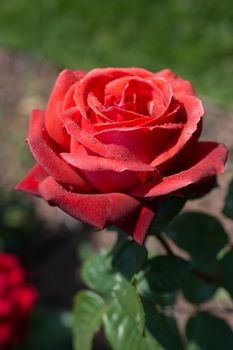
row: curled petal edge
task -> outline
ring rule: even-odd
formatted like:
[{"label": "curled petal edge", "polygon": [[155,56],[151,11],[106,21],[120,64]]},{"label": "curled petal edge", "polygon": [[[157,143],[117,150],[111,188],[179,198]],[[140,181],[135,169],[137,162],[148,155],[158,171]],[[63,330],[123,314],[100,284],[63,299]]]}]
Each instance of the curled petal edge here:
[{"label": "curled petal edge", "polygon": [[28,143],[32,153],[37,161],[44,169],[47,173],[55,178],[59,182],[77,187],[79,190],[83,191],[87,190],[90,186],[81,178],[79,174],[60,158],[53,149],[53,147],[48,135],[44,126],[44,113],[40,110],[33,110],[31,114],[29,130],[28,136],[26,141]]},{"label": "curled petal edge", "polygon": [[70,215],[77,219],[99,228],[102,229],[108,225],[114,224],[122,228],[136,240],[140,244],[142,244],[146,235],[148,229],[151,223],[154,218],[155,214],[152,210],[144,206],[136,199],[126,194],[120,193],[96,194],[81,194],[68,191],[51,177],[48,177],[40,183],[39,190],[41,195],[50,205],[57,206]]},{"label": "curled petal edge", "polygon": [[224,145],[211,142],[201,142],[196,144],[191,156],[192,163],[190,163],[188,168],[177,173],[163,178],[161,182],[152,181],[134,188],[130,191],[130,195],[137,197],[141,197],[145,198],[152,197],[156,197],[169,194],[193,184],[196,184],[224,171],[224,166],[226,162],[228,154],[228,150]]}]

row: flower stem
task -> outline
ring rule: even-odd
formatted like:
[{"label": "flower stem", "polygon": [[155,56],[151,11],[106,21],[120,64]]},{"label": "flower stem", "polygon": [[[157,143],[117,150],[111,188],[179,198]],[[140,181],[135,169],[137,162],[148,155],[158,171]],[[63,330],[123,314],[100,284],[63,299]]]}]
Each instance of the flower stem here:
[{"label": "flower stem", "polygon": [[156,236],[159,241],[164,248],[168,255],[174,255],[174,254],[167,241],[166,240],[165,235],[162,233]]}]

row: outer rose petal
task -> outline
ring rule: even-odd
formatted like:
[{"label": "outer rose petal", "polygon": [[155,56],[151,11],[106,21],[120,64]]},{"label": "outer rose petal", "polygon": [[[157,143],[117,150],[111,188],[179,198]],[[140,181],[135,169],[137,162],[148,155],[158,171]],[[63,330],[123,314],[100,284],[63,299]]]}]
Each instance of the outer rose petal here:
[{"label": "outer rose petal", "polygon": [[44,127],[44,115],[42,111],[38,110],[33,110],[31,114],[31,118],[27,140],[32,153],[38,162],[45,170],[48,174],[52,176],[57,180],[62,183],[77,187],[80,191],[84,191],[90,187],[85,182],[78,174],[75,170],[74,170],[58,156],[55,152]]},{"label": "outer rose petal", "polygon": [[69,138],[67,134],[65,129],[64,129],[59,117],[62,111],[63,101],[67,92],[71,85],[77,82],[80,78],[84,76],[85,73],[78,71],[74,72],[66,69],[61,72],[58,77],[56,81],[50,98],[47,107],[46,112],[45,123],[47,131],[51,138],[58,144],[65,149],[68,149],[69,145]]},{"label": "outer rose petal", "polygon": [[121,227],[124,227],[127,232],[132,235],[136,234],[136,240],[141,244],[149,226],[154,217],[154,212],[146,208],[144,209],[142,204],[134,198],[122,193],[96,194],[84,194],[74,193],[67,191],[55,181],[52,177],[49,177],[40,184],[40,192],[43,198],[51,204],[59,207],[70,215],[78,219],[101,229],[110,224],[115,224]]},{"label": "outer rose petal", "polygon": [[40,196],[38,188],[39,183],[45,179],[48,175],[42,167],[38,164],[36,164],[21,181],[17,184],[16,189],[31,193],[31,194],[36,196]]},{"label": "outer rose petal", "polygon": [[[139,244],[143,244],[145,238],[151,224],[155,217],[156,214],[153,210],[149,209],[151,208],[143,207],[140,212],[138,216],[139,217],[130,218],[130,217],[122,223],[118,223],[118,226],[133,236],[134,240]],[[131,225],[135,222],[135,226]]]},{"label": "outer rose petal", "polygon": [[192,137],[198,128],[201,118],[204,113],[204,110],[201,102],[198,98],[194,96],[183,95],[179,97],[179,102],[183,103],[187,116],[187,120],[184,125],[184,127],[177,141],[165,150],[157,157],[153,160],[152,165],[158,166],[167,161],[177,154],[186,144]]},{"label": "outer rose petal", "polygon": [[167,69],[165,69],[161,71],[154,74],[155,77],[162,77],[169,81],[171,83],[173,90],[174,95],[175,97],[180,94],[194,95],[195,96],[196,95],[191,83],[188,81],[181,78],[174,74],[171,70]]},{"label": "outer rose petal", "polygon": [[206,180],[211,177],[219,173],[223,172],[225,163],[227,158],[228,152],[225,146],[220,144],[209,142],[201,142],[196,145],[190,158],[191,164],[186,164],[186,166],[190,166],[185,170],[183,170],[178,173],[163,178],[163,180],[159,183],[152,181],[146,184],[137,187],[130,191],[130,194],[137,197],[155,197],[165,195],[186,187],[193,184]]}]

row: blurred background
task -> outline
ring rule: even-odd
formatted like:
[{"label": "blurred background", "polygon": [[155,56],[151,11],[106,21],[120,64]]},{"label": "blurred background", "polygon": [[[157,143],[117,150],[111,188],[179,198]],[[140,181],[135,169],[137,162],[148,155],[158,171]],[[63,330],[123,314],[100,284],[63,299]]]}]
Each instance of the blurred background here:
[{"label": "blurred background", "polygon": [[[203,200],[193,202],[190,207],[208,211],[218,215],[221,210],[226,189],[232,174],[233,124],[233,8],[231,0],[213,0],[204,2],[200,0],[136,0],[132,1],[118,0],[87,1],[81,0],[0,0],[0,139],[0,249],[17,254],[30,272],[31,279],[40,292],[40,303],[37,309],[31,338],[23,345],[22,350],[48,350],[71,349],[70,325],[71,321],[70,309],[74,292],[83,287],[78,274],[78,267],[81,261],[96,248],[110,245],[115,236],[104,233],[89,232],[89,227],[76,222],[56,209],[48,207],[45,203],[14,191],[14,186],[33,164],[33,160],[24,141],[27,131],[29,113],[32,108],[45,108],[48,97],[58,72],[64,68],[89,70],[95,67],[134,66],[142,67],[155,71],[168,67],[178,75],[192,81],[197,92],[203,100],[206,111],[204,137],[224,142],[230,149],[231,153],[226,172],[219,180],[221,186]],[[96,349],[107,350],[100,335],[96,340]],[[232,233],[232,227],[227,220],[225,224]],[[47,336],[48,324],[51,336]]]}]

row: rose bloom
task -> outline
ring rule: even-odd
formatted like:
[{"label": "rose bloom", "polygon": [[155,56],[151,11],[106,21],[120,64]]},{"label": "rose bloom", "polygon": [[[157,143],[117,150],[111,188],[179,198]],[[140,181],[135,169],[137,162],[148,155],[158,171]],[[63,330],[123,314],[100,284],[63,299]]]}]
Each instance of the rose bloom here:
[{"label": "rose bloom", "polygon": [[37,298],[37,294],[34,288],[30,285],[26,283],[26,274],[19,261],[16,256],[4,253],[0,253],[0,350],[6,350],[10,349],[12,345],[22,340],[25,334],[30,314]]},{"label": "rose bloom", "polygon": [[41,197],[76,218],[102,229],[107,225],[114,224],[126,231],[140,244],[144,241],[146,233],[155,217],[160,199],[168,195],[184,196],[194,185],[195,191],[210,187],[217,173],[222,172],[227,158],[227,150],[224,145],[211,142],[198,142],[201,129],[201,120],[204,112],[201,101],[196,96],[191,84],[175,75],[169,69],[155,73],[139,68],[104,68],[88,72],[64,70],[60,73],[52,91],[46,110],[32,110],[27,141],[37,163],[23,180],[18,184],[17,188]]}]

